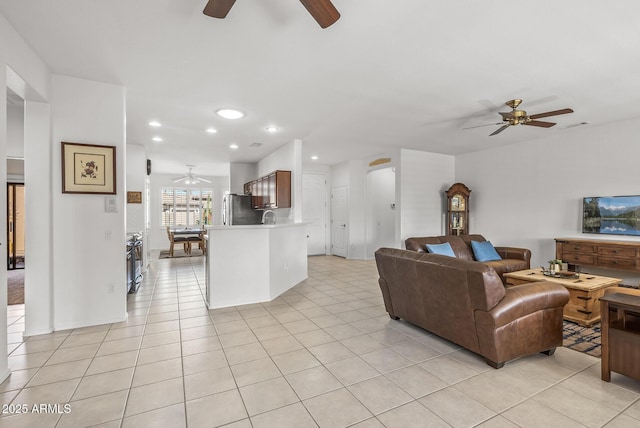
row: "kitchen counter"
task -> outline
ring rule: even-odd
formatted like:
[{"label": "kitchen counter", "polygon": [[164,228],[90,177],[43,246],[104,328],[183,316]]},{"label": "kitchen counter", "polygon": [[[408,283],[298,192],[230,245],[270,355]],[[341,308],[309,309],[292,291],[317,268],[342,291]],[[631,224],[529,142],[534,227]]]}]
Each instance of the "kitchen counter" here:
[{"label": "kitchen counter", "polygon": [[212,226],[207,227],[206,294],[206,302],[209,309],[271,301],[289,289],[307,278],[307,262],[306,223],[285,223],[265,225]]}]

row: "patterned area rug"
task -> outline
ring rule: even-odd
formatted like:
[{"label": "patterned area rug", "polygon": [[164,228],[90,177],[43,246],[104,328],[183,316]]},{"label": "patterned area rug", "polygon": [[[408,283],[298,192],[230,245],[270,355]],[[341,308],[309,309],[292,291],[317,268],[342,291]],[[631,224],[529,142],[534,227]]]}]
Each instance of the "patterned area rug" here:
[{"label": "patterned area rug", "polygon": [[563,330],[563,346],[575,350],[585,353],[592,356],[600,358],[601,356],[601,334],[600,323],[597,323],[590,327],[583,327],[576,323],[565,320]]},{"label": "patterned area rug", "polygon": [[191,254],[188,254],[181,249],[180,250],[176,249],[175,248],[173,257],[169,256],[169,252],[168,250],[164,250],[160,251],[159,258],[159,259],[170,258],[192,257],[203,256],[203,254],[202,250],[193,248],[195,249],[192,249]]}]

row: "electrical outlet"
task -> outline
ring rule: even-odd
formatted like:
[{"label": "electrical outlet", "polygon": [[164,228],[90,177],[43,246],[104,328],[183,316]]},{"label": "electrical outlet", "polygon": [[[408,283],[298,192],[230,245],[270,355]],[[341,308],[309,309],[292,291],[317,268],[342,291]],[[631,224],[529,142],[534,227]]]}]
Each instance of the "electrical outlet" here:
[{"label": "electrical outlet", "polygon": [[289,272],[288,265],[286,262],[284,265],[284,270],[285,272]]}]

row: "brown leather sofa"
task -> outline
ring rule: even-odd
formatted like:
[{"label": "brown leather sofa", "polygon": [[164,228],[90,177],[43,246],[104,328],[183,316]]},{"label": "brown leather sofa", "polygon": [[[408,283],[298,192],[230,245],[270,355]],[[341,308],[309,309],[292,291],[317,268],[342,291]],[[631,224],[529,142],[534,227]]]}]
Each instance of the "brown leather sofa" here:
[{"label": "brown leather sofa", "polygon": [[552,355],[557,346],[562,346],[563,308],[569,299],[569,292],[559,284],[543,281],[505,288],[495,270],[484,263],[434,254],[388,248],[381,248],[375,253],[380,285],[386,309],[392,319],[402,319],[461,346],[484,357],[489,365],[499,369],[507,361],[527,355],[542,352]]},{"label": "brown leather sofa", "polygon": [[[427,252],[426,247],[427,244],[438,244],[449,242],[457,258],[468,260],[475,260],[471,245],[471,241],[478,241],[483,242],[487,240],[481,235],[476,234],[470,235],[452,235],[428,237],[412,237],[405,240],[406,249],[419,252]],[[531,254],[530,250],[524,248],[508,247],[495,247],[496,251],[502,258],[502,260],[488,261],[484,263],[494,268],[500,277],[503,283],[506,283],[503,276],[505,273],[530,269],[530,264]]]}]

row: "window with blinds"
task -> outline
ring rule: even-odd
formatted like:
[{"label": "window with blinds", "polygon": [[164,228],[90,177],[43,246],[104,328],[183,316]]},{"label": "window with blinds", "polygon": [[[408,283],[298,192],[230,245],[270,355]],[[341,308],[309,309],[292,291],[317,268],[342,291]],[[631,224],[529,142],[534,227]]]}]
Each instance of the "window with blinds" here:
[{"label": "window with blinds", "polygon": [[161,219],[163,227],[197,227],[204,225],[212,224],[213,219],[212,204],[213,191],[211,189],[177,188],[163,188],[161,191],[161,200],[162,208]]}]

